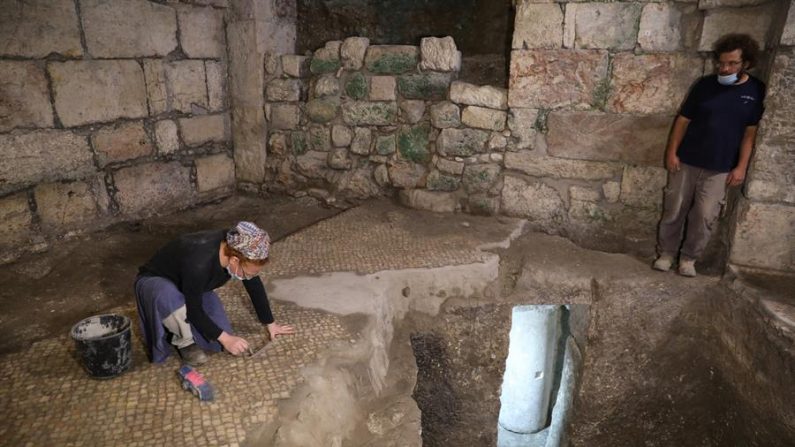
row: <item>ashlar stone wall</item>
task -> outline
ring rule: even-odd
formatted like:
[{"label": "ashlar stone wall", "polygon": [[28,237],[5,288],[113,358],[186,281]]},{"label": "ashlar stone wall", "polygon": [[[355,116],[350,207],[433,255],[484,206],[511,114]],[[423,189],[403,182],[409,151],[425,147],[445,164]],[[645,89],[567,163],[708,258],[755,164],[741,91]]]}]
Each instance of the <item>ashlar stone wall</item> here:
[{"label": "ashlar stone wall", "polygon": [[785,18],[781,35],[773,55],[768,82],[766,109],[757,137],[755,153],[741,200],[733,235],[730,262],[736,269],[795,272],[795,18],[795,8],[791,1],[789,7],[788,13],[780,15]]},{"label": "ashlar stone wall", "polygon": [[32,0],[28,1],[0,1],[0,250],[4,259],[13,256],[16,249],[44,248],[50,238],[164,211],[170,211],[233,193],[235,184],[226,89],[225,0],[199,0],[178,2],[85,0]]},{"label": "ashlar stone wall", "polygon": [[[510,115],[531,117],[523,124],[537,134],[533,144],[506,155],[502,208],[507,214],[528,217],[585,244],[600,248],[627,250],[652,254],[665,183],[664,148],[673,119],[691,84],[700,76],[712,73],[711,45],[722,35],[731,32],[748,32],[767,48],[776,38],[775,20],[784,2],[757,0],[709,0],[673,2],[579,2],[517,1],[509,90]],[[764,67],[754,73],[765,81]],[[726,226],[729,217],[723,216],[720,225]],[[712,245],[725,244],[729,241],[713,241]],[[715,231],[715,239],[726,232]]]}]

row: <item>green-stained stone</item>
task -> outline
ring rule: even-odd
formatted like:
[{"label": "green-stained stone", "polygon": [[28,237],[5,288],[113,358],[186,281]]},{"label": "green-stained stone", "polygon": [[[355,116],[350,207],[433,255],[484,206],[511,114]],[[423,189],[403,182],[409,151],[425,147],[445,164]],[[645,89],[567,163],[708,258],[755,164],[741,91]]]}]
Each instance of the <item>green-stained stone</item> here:
[{"label": "green-stained stone", "polygon": [[309,132],[309,147],[315,151],[328,151],[331,149],[330,136],[330,129],[323,126],[311,126]]},{"label": "green-stained stone", "polygon": [[398,77],[398,91],[404,98],[409,99],[442,100],[446,98],[450,82],[449,76],[438,73],[425,73],[423,74],[406,75]]},{"label": "green-stained stone", "polygon": [[310,63],[310,69],[311,73],[316,74],[332,73],[337,71],[341,67],[341,63],[339,59],[328,59],[317,57],[313,57]]},{"label": "green-stained stone", "polygon": [[343,104],[342,109],[342,114],[344,122],[349,125],[391,125],[397,123],[398,110],[396,102],[378,102],[356,101],[351,101]]},{"label": "green-stained stone", "polygon": [[467,192],[471,193],[486,192],[494,185],[497,180],[501,170],[499,166],[491,164],[481,164],[477,165],[466,165],[463,175],[463,183]]},{"label": "green-stained stone", "polygon": [[379,136],[376,142],[376,150],[377,154],[382,155],[390,155],[396,151],[396,146],[395,135]]},{"label": "green-stained stone", "polygon": [[308,146],[306,133],[302,131],[291,132],[291,140],[292,152],[296,155],[300,155],[304,154],[307,150]]},{"label": "green-stained stone", "polygon": [[440,171],[434,170],[428,176],[426,183],[426,189],[434,191],[453,191],[457,190],[460,184],[460,178],[456,176],[453,176],[441,173]]},{"label": "green-stained stone", "polygon": [[402,158],[413,162],[424,163],[429,161],[431,155],[428,148],[429,144],[429,136],[430,128],[427,124],[416,126],[402,126],[398,134],[398,149]]},{"label": "green-stained stone", "polygon": [[387,52],[382,54],[378,57],[370,58],[366,63],[367,68],[370,72],[378,74],[400,74],[414,70],[418,62],[417,54],[405,52],[397,53],[391,53]]},{"label": "green-stained stone", "polygon": [[363,74],[357,72],[350,77],[346,83],[345,87],[345,91],[348,97],[352,98],[357,100],[365,98],[367,94],[367,81]]},{"label": "green-stained stone", "polygon": [[314,99],[309,101],[306,106],[306,114],[311,121],[319,123],[326,123],[332,120],[337,115],[339,108],[339,100],[336,98],[322,98],[320,99]]}]

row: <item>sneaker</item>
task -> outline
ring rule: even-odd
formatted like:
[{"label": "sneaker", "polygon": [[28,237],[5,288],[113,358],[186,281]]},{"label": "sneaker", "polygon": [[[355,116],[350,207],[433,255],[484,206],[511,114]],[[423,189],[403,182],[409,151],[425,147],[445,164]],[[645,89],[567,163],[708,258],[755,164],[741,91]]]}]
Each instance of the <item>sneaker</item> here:
[{"label": "sneaker", "polygon": [[696,277],[696,270],[694,265],[695,261],[687,259],[680,259],[678,269],[678,273],[683,276],[688,277]]},{"label": "sneaker", "polygon": [[673,262],[673,256],[666,254],[662,254],[654,261],[653,268],[656,270],[666,272],[670,270]]},{"label": "sneaker", "polygon": [[182,348],[178,348],[179,353],[185,363],[192,366],[197,366],[203,364],[207,362],[208,358],[204,351],[194,343],[186,347]]}]

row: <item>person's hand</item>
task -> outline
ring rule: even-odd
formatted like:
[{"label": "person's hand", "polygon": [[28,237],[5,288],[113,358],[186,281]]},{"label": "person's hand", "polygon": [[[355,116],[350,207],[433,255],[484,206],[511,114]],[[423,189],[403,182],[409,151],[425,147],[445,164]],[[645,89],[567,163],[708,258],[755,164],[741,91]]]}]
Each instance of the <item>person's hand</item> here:
[{"label": "person's hand", "polygon": [[222,332],[218,339],[226,351],[233,355],[239,355],[245,352],[249,349],[249,345],[247,341],[243,338],[232,335],[225,332]]},{"label": "person's hand", "polygon": [[730,171],[726,179],[726,183],[731,186],[735,186],[739,185],[743,183],[745,178],[746,170],[742,168],[738,167]]},{"label": "person's hand", "polygon": [[666,156],[666,168],[669,172],[673,173],[679,171],[680,167],[680,161],[678,156],[674,153]]},{"label": "person's hand", "polygon": [[275,323],[267,324],[268,333],[269,333],[270,340],[274,340],[278,335],[288,335],[296,333],[294,329],[291,325],[283,325]]}]

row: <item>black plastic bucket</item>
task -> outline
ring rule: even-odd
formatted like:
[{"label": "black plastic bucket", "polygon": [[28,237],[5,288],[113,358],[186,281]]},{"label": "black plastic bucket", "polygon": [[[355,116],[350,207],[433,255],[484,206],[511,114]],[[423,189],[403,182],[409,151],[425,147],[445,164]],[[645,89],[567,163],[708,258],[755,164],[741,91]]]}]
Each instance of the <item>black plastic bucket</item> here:
[{"label": "black plastic bucket", "polygon": [[77,323],[71,330],[71,336],[75,342],[77,351],[82,361],[84,369],[94,378],[105,379],[117,376],[130,368],[132,361],[131,336],[131,320],[126,316],[111,314],[89,317]]}]

